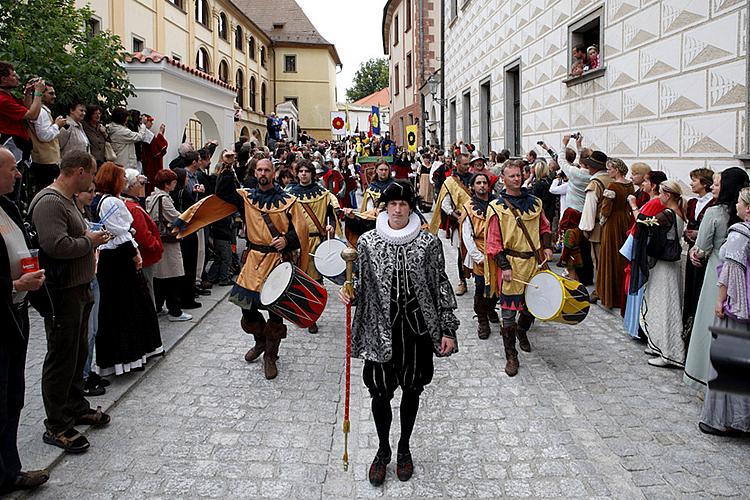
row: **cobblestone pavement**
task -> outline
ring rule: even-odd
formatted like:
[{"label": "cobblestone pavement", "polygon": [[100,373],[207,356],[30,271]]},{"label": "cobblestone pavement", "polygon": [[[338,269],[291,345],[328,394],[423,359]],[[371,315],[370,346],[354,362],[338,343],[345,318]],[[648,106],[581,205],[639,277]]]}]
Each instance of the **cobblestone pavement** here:
[{"label": "cobblestone pavement", "polygon": [[[86,432],[93,446],[84,456],[64,456],[52,470],[52,480],[31,497],[36,498],[185,498],[190,497],[311,499],[322,498],[484,498],[564,496],[638,498],[745,496],[750,489],[749,443],[705,436],[696,429],[702,402],[681,382],[681,372],[647,366],[643,348],[625,336],[618,316],[595,306],[583,325],[538,324],[532,330],[533,353],[521,353],[521,372],[512,380],[505,375],[501,338],[496,324],[489,341],[476,338],[471,292],[459,298],[460,354],[436,361],[435,380],[425,391],[411,447],[417,469],[411,482],[398,482],[391,464],[384,488],[373,488],[365,475],[378,443],[369,411],[369,397],[361,381],[361,361],[352,361],[352,432],[349,439],[350,469],[342,470],[343,434],[344,309],[332,295],[316,336],[292,327],[281,348],[280,375],[275,381],[265,381],[260,363],[248,365],[242,358],[251,341],[239,328],[239,311],[226,301],[220,302],[166,357],[148,369],[110,411],[113,421],[108,428]],[[27,419],[43,419],[43,407],[32,402],[23,416]],[[391,440],[394,447],[399,435],[396,410]],[[455,262],[455,253],[446,246],[446,262]],[[41,424],[35,423],[34,439],[40,442]],[[38,366],[40,359],[30,359],[30,367]]]}]

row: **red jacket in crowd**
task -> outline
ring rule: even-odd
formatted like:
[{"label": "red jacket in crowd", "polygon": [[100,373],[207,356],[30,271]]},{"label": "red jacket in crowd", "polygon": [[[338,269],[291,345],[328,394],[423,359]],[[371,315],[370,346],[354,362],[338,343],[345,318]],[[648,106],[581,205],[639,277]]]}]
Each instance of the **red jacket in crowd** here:
[{"label": "red jacket in crowd", "polygon": [[136,231],[134,237],[141,255],[144,267],[150,266],[161,260],[163,252],[163,247],[156,224],[142,207],[136,201],[129,199],[125,199],[125,203],[133,218],[132,228]]}]

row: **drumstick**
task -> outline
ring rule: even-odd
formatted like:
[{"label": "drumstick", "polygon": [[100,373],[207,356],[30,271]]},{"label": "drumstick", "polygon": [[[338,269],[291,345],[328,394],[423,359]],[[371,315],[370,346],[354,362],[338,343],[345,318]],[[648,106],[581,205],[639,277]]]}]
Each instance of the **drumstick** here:
[{"label": "drumstick", "polygon": [[519,282],[528,286],[530,286],[536,289],[540,288],[538,287],[540,286],[524,281],[517,278],[512,278],[513,281]]}]

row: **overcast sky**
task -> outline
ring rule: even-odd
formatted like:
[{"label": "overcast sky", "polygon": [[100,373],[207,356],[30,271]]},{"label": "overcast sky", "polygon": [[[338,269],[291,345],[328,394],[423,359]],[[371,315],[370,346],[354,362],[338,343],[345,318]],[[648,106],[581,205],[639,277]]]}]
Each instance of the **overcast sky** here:
[{"label": "overcast sky", "polygon": [[381,27],[382,23],[382,10],[387,0],[296,0],[322,36],[335,45],[344,68],[337,76],[338,102],[345,101],[346,89],[351,87],[353,77],[361,63],[375,57],[384,57],[382,43]]}]

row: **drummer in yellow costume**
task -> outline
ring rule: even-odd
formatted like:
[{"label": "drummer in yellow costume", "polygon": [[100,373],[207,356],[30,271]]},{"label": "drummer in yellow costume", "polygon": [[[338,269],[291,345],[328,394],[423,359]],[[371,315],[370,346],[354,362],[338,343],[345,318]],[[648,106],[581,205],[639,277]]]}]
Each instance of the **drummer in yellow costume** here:
[{"label": "drummer in yellow costume", "polygon": [[[332,193],[320,185],[317,181],[315,168],[310,160],[302,159],[297,162],[297,172],[299,183],[290,186],[289,193],[295,196],[301,205],[307,224],[309,236],[309,253],[314,254],[316,250],[324,238],[333,237],[338,230],[337,216],[336,212],[339,208],[338,200]],[[322,277],[316,269],[313,259],[310,259],[308,266],[304,271],[313,279],[322,284]],[[318,332],[318,326],[316,322],[307,329],[313,334]]]},{"label": "drummer in yellow costume", "polygon": [[287,330],[281,317],[269,311],[268,323],[260,312],[260,292],[271,271],[284,260],[294,260],[295,254],[299,252],[298,266],[306,270],[309,260],[308,225],[298,199],[274,184],[274,167],[270,159],[264,158],[257,161],[255,173],[258,183],[255,189],[240,189],[231,165],[221,171],[217,181],[216,194],[198,202],[180,216],[181,222],[176,223],[181,235],[186,235],[237,211],[242,214],[246,225],[248,238],[246,259],[236,283],[231,290],[229,300],[242,308],[241,325],[244,331],[254,336],[256,345],[245,354],[245,361],[252,362],[264,353],[264,372],[267,379],[274,379],[278,373],[276,363],[281,340],[286,337]]},{"label": "drummer in yellow costume", "polygon": [[463,295],[467,290],[463,264],[466,254],[466,250],[462,243],[460,233],[459,220],[463,214],[462,210],[465,204],[470,201],[471,195],[469,191],[469,186],[472,175],[469,171],[469,154],[462,153],[458,155],[456,166],[452,175],[445,180],[437,197],[429,229],[435,235],[441,229],[445,230],[446,238],[451,240],[458,249],[458,269],[459,283],[455,290],[455,295]]},{"label": "drummer in yellow costume", "polygon": [[498,302],[497,295],[485,297],[484,261],[487,208],[489,204],[490,177],[485,171],[473,174],[470,185],[473,194],[471,199],[463,205],[460,223],[463,243],[467,250],[464,266],[471,269],[475,279],[474,311],[477,316],[478,324],[477,334],[480,339],[487,339],[491,333],[489,323],[499,323],[499,318],[495,308]]},{"label": "drummer in yellow costume", "polygon": [[[526,333],[535,320],[526,308],[524,300],[525,285],[538,271],[539,249],[544,247],[543,258],[549,261],[552,257],[552,241],[550,225],[543,212],[541,200],[530,194],[522,187],[524,162],[516,160],[505,165],[503,175],[505,187],[498,198],[490,203],[487,213],[487,222],[485,264],[485,274],[487,293],[491,295],[500,292],[502,315],[502,333],[506,359],[505,372],[511,377],[517,374],[519,365],[516,347],[516,336],[523,351],[530,352],[531,347]],[[525,227],[528,239],[520,225]]]},{"label": "drummer in yellow costume", "polygon": [[378,202],[381,195],[384,190],[395,181],[392,179],[390,166],[385,159],[380,159],[376,165],[375,170],[375,178],[373,182],[369,183],[367,188],[364,192],[360,211],[361,213],[370,212],[378,208]]}]

